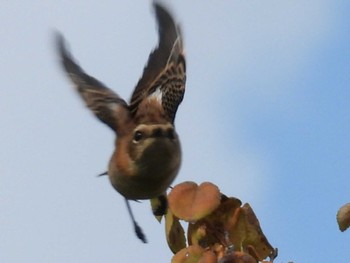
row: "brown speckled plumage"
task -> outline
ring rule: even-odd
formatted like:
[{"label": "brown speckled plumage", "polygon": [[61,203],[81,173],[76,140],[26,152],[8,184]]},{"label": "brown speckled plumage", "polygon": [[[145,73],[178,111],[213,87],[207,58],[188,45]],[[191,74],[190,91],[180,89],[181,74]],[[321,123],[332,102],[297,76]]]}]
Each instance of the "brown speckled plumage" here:
[{"label": "brown speckled plumage", "polygon": [[181,161],[181,153],[180,142],[174,126],[174,120],[179,105],[184,97],[186,77],[186,69],[182,37],[179,26],[175,23],[169,12],[156,2],[154,6],[158,24],[159,44],[151,53],[142,75],[135,88],[129,105],[118,95],[99,81],[85,73],[81,67],[75,62],[71,54],[66,49],[63,36],[58,33],[56,39],[57,47],[63,67],[76,89],[88,108],[104,123],[114,130],[116,134],[116,147],[110,161],[107,174],[114,188],[127,199],[149,199],[163,195],[178,173]]}]

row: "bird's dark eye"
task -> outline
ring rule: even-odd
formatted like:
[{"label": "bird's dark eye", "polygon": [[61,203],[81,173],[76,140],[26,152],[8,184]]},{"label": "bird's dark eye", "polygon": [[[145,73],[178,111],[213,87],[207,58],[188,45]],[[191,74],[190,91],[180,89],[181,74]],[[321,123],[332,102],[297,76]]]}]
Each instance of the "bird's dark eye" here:
[{"label": "bird's dark eye", "polygon": [[133,138],[134,142],[139,142],[143,137],[143,135],[141,131],[135,131],[134,136]]}]

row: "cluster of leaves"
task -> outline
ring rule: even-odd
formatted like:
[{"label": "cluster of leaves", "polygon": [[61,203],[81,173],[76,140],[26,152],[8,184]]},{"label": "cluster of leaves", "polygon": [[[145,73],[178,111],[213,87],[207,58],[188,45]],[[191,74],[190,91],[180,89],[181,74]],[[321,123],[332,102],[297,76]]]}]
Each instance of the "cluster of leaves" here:
[{"label": "cluster of leaves", "polygon": [[[248,202],[242,206],[242,202],[238,199],[221,194],[217,186],[211,183],[203,183],[199,186],[193,182],[184,182],[174,187],[168,196],[169,207],[165,219],[166,236],[169,247],[175,255],[171,258],[173,263],[212,262],[227,263],[234,262],[247,263],[266,262],[264,263],[272,262],[277,255],[277,250],[272,247],[261,230],[259,222]],[[179,220],[187,224],[187,235],[185,235],[185,231]],[[270,261],[262,261],[268,257]],[[156,218],[160,221],[161,217]]]}]

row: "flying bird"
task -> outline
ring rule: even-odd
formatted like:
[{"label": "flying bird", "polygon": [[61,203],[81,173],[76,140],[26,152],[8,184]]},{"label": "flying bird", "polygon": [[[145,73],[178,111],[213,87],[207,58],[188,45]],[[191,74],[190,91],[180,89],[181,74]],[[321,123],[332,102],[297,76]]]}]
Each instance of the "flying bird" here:
[{"label": "flying bird", "polygon": [[[186,66],[183,45],[183,41],[180,28],[175,22],[170,12],[163,6],[158,3],[153,4],[158,25],[159,43],[149,56],[148,61],[128,103],[116,93],[107,87],[103,83],[86,73],[75,61],[73,57],[66,47],[64,37],[57,32],[56,45],[62,65],[64,70],[88,108],[94,113],[97,118],[111,128],[116,133],[115,149],[111,157],[106,174],[115,190],[124,197],[138,237],[144,242],[147,242],[145,236],[133,217],[128,200],[137,200],[159,198],[165,207],[161,210],[166,210],[166,199],[164,194],[177,175],[180,167],[181,159],[181,150],[180,141],[174,125],[175,118],[178,107],[184,98],[186,77]],[[154,211],[155,215],[160,212]]]}]

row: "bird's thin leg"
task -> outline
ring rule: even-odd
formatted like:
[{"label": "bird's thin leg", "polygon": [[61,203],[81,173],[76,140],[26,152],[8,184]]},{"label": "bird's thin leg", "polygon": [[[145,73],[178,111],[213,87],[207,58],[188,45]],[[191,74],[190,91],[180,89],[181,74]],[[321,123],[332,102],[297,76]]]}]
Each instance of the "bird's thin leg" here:
[{"label": "bird's thin leg", "polygon": [[132,222],[133,223],[135,232],[137,236],[143,243],[147,243],[146,237],[145,236],[143,232],[141,227],[138,224],[135,219],[130,206],[129,201],[129,200],[125,198],[126,203],[129,214],[131,218]]}]

